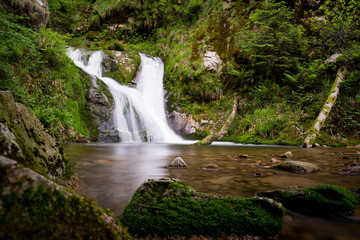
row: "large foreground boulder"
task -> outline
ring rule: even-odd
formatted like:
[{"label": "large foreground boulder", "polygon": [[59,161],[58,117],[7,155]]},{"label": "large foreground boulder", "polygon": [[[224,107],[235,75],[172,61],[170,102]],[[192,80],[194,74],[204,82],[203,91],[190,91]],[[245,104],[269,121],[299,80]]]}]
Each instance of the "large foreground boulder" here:
[{"label": "large foreground boulder", "polygon": [[283,223],[282,218],[285,212],[284,207],[275,201],[265,198],[246,198],[224,197],[210,195],[197,192],[192,188],[177,180],[163,179],[158,180],[149,180],[140,186],[134,194],[132,200],[126,207],[123,214],[120,219],[121,223],[128,227],[130,233],[140,236],[150,236],[170,237],[183,236],[187,237],[192,236],[199,236],[214,237],[235,235],[240,236],[248,235],[265,237],[274,236],[280,233]]},{"label": "large foreground boulder", "polygon": [[260,192],[255,195],[261,197],[265,197],[273,199],[282,203],[285,207],[296,211],[303,212],[310,212],[314,214],[327,214],[338,213],[347,214],[353,212],[359,202],[355,194],[349,190],[339,186],[333,185],[329,185],[325,184],[323,185],[319,185],[312,187],[308,187],[304,188],[294,187],[287,189],[281,189],[272,191]]},{"label": "large foreground boulder", "polygon": [[117,224],[115,219],[110,212],[102,210],[91,198],[79,196],[68,192],[62,187],[49,180],[37,173],[27,168],[23,168],[14,161],[0,156],[0,239],[120,239],[127,236]]}]

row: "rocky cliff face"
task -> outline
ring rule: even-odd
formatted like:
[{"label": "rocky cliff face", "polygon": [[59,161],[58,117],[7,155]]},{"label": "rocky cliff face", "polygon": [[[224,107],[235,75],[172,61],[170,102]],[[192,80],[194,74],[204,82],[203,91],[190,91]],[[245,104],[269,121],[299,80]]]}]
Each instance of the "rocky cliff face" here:
[{"label": "rocky cliff face", "polygon": [[19,15],[25,16],[29,17],[30,24],[37,27],[41,27],[41,25],[47,25],[49,19],[49,15],[48,4],[46,0],[14,0],[12,4],[13,4],[13,8],[17,10]]},{"label": "rocky cliff face", "polygon": [[20,103],[16,103],[11,93],[4,91],[0,91],[0,154],[16,160],[22,165],[30,168],[38,172],[55,180],[64,179],[67,173],[68,163],[61,149],[58,145],[53,137],[47,133],[40,121],[32,114],[30,110]]}]

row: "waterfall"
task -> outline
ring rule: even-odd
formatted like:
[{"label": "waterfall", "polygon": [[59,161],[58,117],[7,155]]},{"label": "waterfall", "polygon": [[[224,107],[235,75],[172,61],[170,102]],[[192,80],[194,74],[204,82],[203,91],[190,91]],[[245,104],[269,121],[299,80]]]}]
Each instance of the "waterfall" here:
[{"label": "waterfall", "polygon": [[114,116],[115,127],[120,137],[121,141],[134,141],[138,142],[143,141],[181,142],[183,140],[173,132],[167,124],[165,112],[163,82],[164,68],[163,63],[160,58],[151,57],[144,54],[140,54],[141,60],[140,70],[138,74],[136,88],[121,85],[116,80],[106,77],[102,77],[102,70],[101,66],[103,55],[102,51],[97,51],[91,54],[87,61],[86,56],[81,50],[77,49],[68,51],[67,55],[74,61],[75,65],[82,69],[89,74],[92,80],[93,87],[98,88],[96,82],[96,78],[102,80],[108,87],[114,98],[115,105]]}]

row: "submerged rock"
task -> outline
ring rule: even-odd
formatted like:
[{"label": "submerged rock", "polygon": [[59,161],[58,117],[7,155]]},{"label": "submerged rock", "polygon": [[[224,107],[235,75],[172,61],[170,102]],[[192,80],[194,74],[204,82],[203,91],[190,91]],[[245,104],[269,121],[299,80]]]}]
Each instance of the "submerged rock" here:
[{"label": "submerged rock", "polygon": [[274,166],[273,168],[298,173],[309,173],[313,172],[320,171],[320,167],[319,167],[315,164],[307,162],[300,161],[286,160],[288,161],[284,161]]},{"label": "submerged rock", "polygon": [[265,197],[273,199],[280,202],[287,208],[297,211],[304,212],[309,212],[316,214],[343,213],[345,214],[354,211],[354,210],[359,202],[354,193],[349,190],[339,186],[333,185],[328,185],[324,184],[306,188],[294,187],[287,189],[281,189],[270,191],[262,192],[258,192],[255,196],[261,197]]},{"label": "submerged rock", "polygon": [[116,218],[107,211],[102,210],[90,197],[81,197],[75,194],[70,193],[60,186],[37,173],[27,168],[23,168],[17,164],[17,162],[0,156],[0,239],[74,239],[74,235],[78,239],[121,239],[125,234],[117,223]]},{"label": "submerged rock", "polygon": [[214,164],[208,164],[208,165],[202,168],[202,170],[219,170],[220,168],[218,165]]},{"label": "submerged rock", "polygon": [[130,233],[138,235],[140,237],[148,236],[171,237],[188,237],[192,236],[219,237],[225,235],[229,236],[231,235],[244,236],[246,235],[268,237],[277,235],[281,232],[282,220],[285,210],[280,203],[267,198],[240,198],[215,196],[197,192],[192,188],[177,180],[173,179],[160,179],[158,180],[149,180],[140,186],[134,194],[132,199],[125,209],[120,219],[121,223],[128,227]]},{"label": "submerged rock", "polygon": [[353,167],[349,167],[345,169],[341,169],[339,173],[339,174],[344,175],[360,175],[360,166],[355,166]]},{"label": "submerged rock", "polygon": [[180,157],[176,157],[169,165],[168,168],[187,168],[187,166],[184,160]]}]

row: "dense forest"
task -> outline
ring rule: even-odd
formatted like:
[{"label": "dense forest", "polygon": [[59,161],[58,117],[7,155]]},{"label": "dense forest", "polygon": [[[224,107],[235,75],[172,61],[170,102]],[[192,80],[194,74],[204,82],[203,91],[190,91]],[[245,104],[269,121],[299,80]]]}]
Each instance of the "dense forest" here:
[{"label": "dense forest", "polygon": [[[96,142],[98,135],[97,125],[89,112],[87,94],[90,83],[86,76],[78,69],[66,55],[66,48],[72,47],[103,51],[110,55],[115,51],[125,51],[131,58],[136,69],[140,63],[139,52],[162,58],[165,64],[164,86],[167,92],[168,112],[175,111],[189,115],[196,121],[211,120],[217,124],[198,130],[193,134],[200,138],[221,127],[233,106],[234,94],[239,97],[237,113],[224,140],[245,143],[256,143],[300,145],[308,133],[326,100],[339,70],[347,71],[337,99],[317,139],[317,143],[329,145],[350,145],[359,144],[360,124],[360,2],[353,0],[328,1],[324,0],[253,1],[187,0],[105,0],[73,0],[12,0],[0,2],[0,90],[10,90],[17,100],[29,108],[57,140],[73,140],[81,134]],[[127,73],[120,69],[113,77],[123,84],[130,84],[137,71]],[[205,55],[216,52],[220,60],[214,68],[204,66]]]}]

